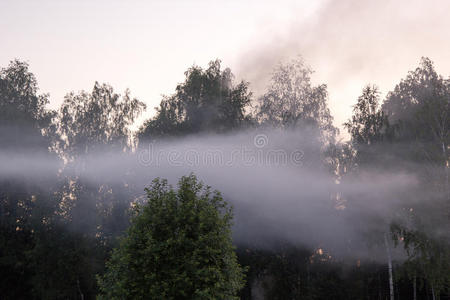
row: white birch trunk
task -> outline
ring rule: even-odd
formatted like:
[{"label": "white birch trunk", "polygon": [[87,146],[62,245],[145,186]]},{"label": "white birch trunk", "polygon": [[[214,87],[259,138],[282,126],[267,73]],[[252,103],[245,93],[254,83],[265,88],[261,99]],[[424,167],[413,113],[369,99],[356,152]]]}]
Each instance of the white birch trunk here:
[{"label": "white birch trunk", "polygon": [[392,264],[392,260],[390,247],[388,242],[387,233],[384,234],[384,239],[387,253],[388,261],[389,280],[390,298],[390,300],[394,300],[394,290],[393,279]]}]

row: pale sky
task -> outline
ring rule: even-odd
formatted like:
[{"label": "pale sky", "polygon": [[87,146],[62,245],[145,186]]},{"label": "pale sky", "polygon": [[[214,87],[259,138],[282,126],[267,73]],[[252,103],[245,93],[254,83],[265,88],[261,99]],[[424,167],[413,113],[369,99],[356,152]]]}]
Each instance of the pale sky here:
[{"label": "pale sky", "polygon": [[351,114],[351,108],[366,83],[378,84],[383,93],[391,90],[408,71],[417,67],[421,56],[428,56],[434,61],[438,71],[447,78],[450,74],[450,1],[387,0],[371,1],[354,0],[316,1],[190,0],[126,1],[50,0],[42,1],[0,0],[0,66],[4,67],[14,58],[28,61],[32,72],[37,76],[41,92],[50,92],[51,108],[57,108],[69,91],[91,90],[95,81],[110,83],[120,94],[128,87],[134,96],[148,104],[145,119],[154,114],[153,108],[159,104],[162,94],[171,94],[178,83],[183,81],[185,70],[194,63],[204,67],[211,59],[220,58],[225,66],[229,66],[237,77],[249,80],[257,95],[263,92],[274,63],[301,54],[314,71],[313,82],[328,84],[331,110],[339,127]]}]

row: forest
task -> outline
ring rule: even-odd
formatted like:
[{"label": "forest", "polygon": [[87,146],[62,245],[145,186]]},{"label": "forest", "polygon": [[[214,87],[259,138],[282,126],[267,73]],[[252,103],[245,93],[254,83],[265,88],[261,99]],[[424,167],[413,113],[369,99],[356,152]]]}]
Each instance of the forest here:
[{"label": "forest", "polygon": [[89,91],[68,92],[57,110],[48,109],[49,95],[41,91],[30,64],[15,59],[0,70],[0,299],[391,299],[450,299],[450,187],[449,183],[450,139],[450,79],[438,74],[432,60],[423,56],[383,99],[375,83],[362,86],[360,95],[354,102],[352,114],[340,132],[329,109],[327,85],[312,83],[313,70],[300,56],[274,67],[269,85],[261,96],[254,96],[250,82],[238,81],[230,69],[223,67],[220,60],[213,60],[206,66],[194,65],[185,71],[184,81],[175,86],[172,94],[163,96],[152,117],[140,125],[137,120],[147,108],[142,99],[136,99],[129,90],[117,91],[110,84],[95,82]]}]

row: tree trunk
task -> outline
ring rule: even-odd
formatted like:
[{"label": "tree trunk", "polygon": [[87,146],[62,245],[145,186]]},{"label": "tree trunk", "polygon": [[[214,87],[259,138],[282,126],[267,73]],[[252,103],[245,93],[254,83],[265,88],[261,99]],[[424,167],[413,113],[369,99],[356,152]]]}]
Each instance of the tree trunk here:
[{"label": "tree trunk", "polygon": [[384,236],[385,244],[387,253],[388,261],[389,280],[390,298],[390,300],[394,300],[394,290],[393,279],[392,264],[392,260],[390,247],[388,242],[387,233],[385,233]]},{"label": "tree trunk", "polygon": [[83,300],[84,300],[84,295],[81,290],[80,285],[79,279],[77,279],[77,287],[80,294],[80,299]]},{"label": "tree trunk", "polygon": [[432,299],[435,300],[436,300],[434,289],[433,285],[431,285]]},{"label": "tree trunk", "polygon": [[448,160],[447,156],[444,142],[442,142],[442,149],[444,160],[444,170],[446,178],[445,189],[447,199],[450,199],[449,179],[449,171]]}]

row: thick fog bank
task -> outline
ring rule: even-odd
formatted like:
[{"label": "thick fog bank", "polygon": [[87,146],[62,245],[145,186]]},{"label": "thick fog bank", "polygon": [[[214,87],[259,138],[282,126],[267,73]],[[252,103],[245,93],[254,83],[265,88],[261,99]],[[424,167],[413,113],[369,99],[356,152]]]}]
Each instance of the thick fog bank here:
[{"label": "thick fog bank", "polygon": [[93,154],[79,156],[71,162],[64,165],[53,156],[30,150],[25,153],[6,152],[0,153],[0,175],[2,179],[22,176],[31,180],[38,180],[43,177],[50,178],[53,171],[59,170],[55,177],[66,175],[99,185],[106,184],[119,187],[132,186],[138,195],[144,195],[144,188],[156,177],[166,178],[174,186],[180,177],[193,172],[206,184],[220,191],[225,199],[233,205],[235,214],[234,239],[238,245],[262,247],[270,247],[281,242],[316,248],[322,247],[340,255],[364,255],[367,251],[367,237],[365,233],[376,228],[380,233],[387,232],[392,211],[412,200],[409,192],[416,183],[415,177],[402,173],[365,173],[360,177],[338,183],[337,178],[327,167],[321,154],[320,140],[308,133],[268,130],[264,131],[250,131],[224,135],[204,135],[142,144],[132,153],[97,152]]}]

